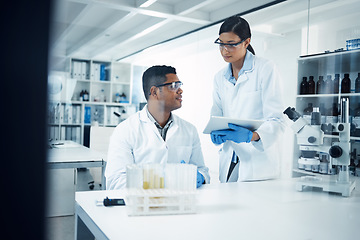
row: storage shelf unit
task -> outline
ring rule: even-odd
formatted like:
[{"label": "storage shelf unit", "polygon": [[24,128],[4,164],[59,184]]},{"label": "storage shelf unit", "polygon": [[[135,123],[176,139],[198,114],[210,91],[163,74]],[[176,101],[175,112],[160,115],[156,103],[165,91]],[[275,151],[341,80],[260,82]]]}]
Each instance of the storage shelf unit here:
[{"label": "storage shelf unit", "polygon": [[[128,112],[135,112],[136,108],[131,102],[132,92],[132,65],[125,63],[73,58],[69,60],[69,68],[66,74],[66,79],[63,81],[60,96],[57,100],[50,100],[48,121],[49,129],[49,139],[60,140],[72,140],[84,145],[84,133],[86,127],[94,125],[113,127],[128,116]],[[84,98],[85,89],[88,95]]]},{"label": "storage shelf unit", "polygon": [[[350,113],[350,122],[354,121],[353,114],[354,110],[360,107],[360,93],[355,93],[355,80],[360,72],[360,50],[355,50],[351,51],[347,51],[331,53],[327,53],[309,56],[301,56],[298,60],[298,89],[296,99],[296,111],[304,115],[304,109],[308,107],[310,103],[314,107],[319,107],[322,117],[322,123],[329,123],[329,111],[335,103],[337,107],[341,98],[345,97],[349,99]],[[312,94],[300,94],[300,84],[304,76],[305,77],[313,76],[316,84],[320,76],[323,76],[325,81],[328,74],[331,75],[331,79],[333,80],[336,74],[340,74],[340,85],[345,73],[349,74],[351,81],[351,93],[340,93]],[[295,140],[293,163],[293,176],[297,176],[306,174],[313,175],[317,175],[318,173],[302,170],[298,168],[298,159],[301,154],[298,146]],[[352,161],[360,161],[360,136],[358,136],[359,131],[355,132],[351,131],[351,150],[357,149],[357,156],[352,156]],[[330,143],[334,141],[338,141],[338,136],[325,133],[325,137],[324,141]]]}]

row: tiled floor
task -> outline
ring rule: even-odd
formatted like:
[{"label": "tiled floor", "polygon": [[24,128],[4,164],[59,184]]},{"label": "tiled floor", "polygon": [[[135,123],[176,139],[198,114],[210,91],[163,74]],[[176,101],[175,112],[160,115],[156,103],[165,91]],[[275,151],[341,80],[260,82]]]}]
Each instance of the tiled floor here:
[{"label": "tiled floor", "polygon": [[74,216],[55,217],[47,218],[46,221],[47,230],[45,235],[47,240],[73,240],[74,238],[75,230],[75,216],[73,215]]}]

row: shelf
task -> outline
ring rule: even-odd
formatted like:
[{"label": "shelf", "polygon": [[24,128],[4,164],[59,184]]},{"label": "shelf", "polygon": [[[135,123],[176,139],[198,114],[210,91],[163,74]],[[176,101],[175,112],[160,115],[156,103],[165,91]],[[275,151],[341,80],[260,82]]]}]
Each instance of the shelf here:
[{"label": "shelf", "polygon": [[108,102],[102,102],[86,101],[72,101],[66,104],[78,104],[95,105],[105,105],[110,107],[111,106],[128,106],[132,104],[128,103],[124,103]]},{"label": "shelf", "polygon": [[[109,61],[75,58],[70,58],[69,65],[69,70],[64,75],[63,88],[59,97],[50,100],[48,119],[49,133],[49,138],[56,139],[73,138],[82,145],[88,141],[88,127],[94,125],[94,121],[97,120],[99,126],[117,126],[119,121],[110,114],[111,111],[115,111],[127,113],[129,110],[132,114],[137,107],[131,103],[132,97],[132,80],[133,68],[130,63],[121,63]],[[81,92],[86,90],[88,94],[88,101],[79,100]],[[117,94],[127,97],[121,99],[129,102],[118,102],[116,98]],[[129,114],[124,114],[121,120],[124,120]]]},{"label": "shelf", "polygon": [[128,106],[132,104],[128,103],[121,103],[111,102],[110,104],[110,102],[106,105],[110,107],[113,106]]},{"label": "shelf", "polygon": [[115,83],[107,80],[90,80],[90,83],[95,84],[108,84]]},{"label": "shelf", "polygon": [[64,123],[60,123],[57,125],[68,126],[80,126],[83,124],[79,123],[66,123],[62,122]]},{"label": "shelf", "polygon": [[[111,84],[112,82],[108,80],[97,80],[89,79],[91,80],[87,79],[83,79],[71,78],[73,79],[80,83],[98,83]],[[130,84],[128,83],[122,83],[125,84]],[[114,82],[112,83],[116,83],[118,82]]]},{"label": "shelf", "polygon": [[333,57],[337,57],[341,56],[343,59],[344,60],[348,60],[345,58],[347,58],[354,54],[355,55],[359,54],[360,53],[360,49],[355,49],[357,50],[348,50],[337,52],[321,53],[317,54],[300,56],[299,59],[300,60],[311,60],[328,59]]},{"label": "shelf", "polygon": [[[332,110],[334,103],[340,112],[338,105],[340,98],[349,98],[349,115],[359,107],[360,99],[360,93],[354,93],[355,81],[360,71],[360,49],[355,50],[318,54],[307,56],[300,56],[298,59],[297,88],[296,103],[295,109],[302,115],[311,102],[313,107],[319,108],[320,112],[325,114],[321,117],[328,116],[332,116]],[[300,95],[300,87],[304,77],[308,78],[313,75],[316,85],[321,75],[326,80],[327,76],[330,75],[333,82],[336,74],[340,74],[340,84],[345,74],[349,74],[349,78],[351,79],[351,84],[350,89],[353,91],[349,93],[311,94]],[[298,144],[294,141],[294,149],[292,162],[293,167],[292,171],[293,175],[309,175],[325,178],[337,177],[337,176],[311,172],[312,171],[301,170],[297,168],[298,164],[298,159],[301,154]],[[360,137],[350,136],[350,143],[352,152],[355,148],[359,153],[360,149],[359,146]],[[327,145],[339,140],[339,135],[324,134],[324,144]],[[330,123],[336,120],[324,118],[326,119],[321,118],[322,122]]]},{"label": "shelf", "polygon": [[92,82],[88,79],[83,79],[71,78],[73,79],[77,81],[78,82],[89,83]]},{"label": "shelf", "polygon": [[95,105],[106,105],[108,103],[110,102],[98,102],[94,101],[96,102],[92,101],[71,101],[72,104],[80,104]]},{"label": "shelf", "polygon": [[123,85],[130,85],[130,83],[128,82],[119,82],[113,81],[112,83],[116,85],[116,84]]},{"label": "shelf", "polygon": [[340,94],[308,94],[300,95],[300,94],[295,97],[299,98],[310,98],[327,97],[354,97],[359,96],[360,98],[360,93],[344,93]]}]

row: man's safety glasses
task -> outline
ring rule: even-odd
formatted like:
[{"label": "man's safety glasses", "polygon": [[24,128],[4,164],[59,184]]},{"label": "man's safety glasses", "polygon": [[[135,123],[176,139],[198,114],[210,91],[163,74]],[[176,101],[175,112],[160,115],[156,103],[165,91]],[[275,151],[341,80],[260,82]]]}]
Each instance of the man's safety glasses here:
[{"label": "man's safety glasses", "polygon": [[177,82],[166,83],[154,86],[156,87],[160,88],[159,87],[167,86],[169,90],[176,92],[183,84],[181,81],[175,81]]},{"label": "man's safety glasses", "polygon": [[245,41],[247,39],[244,39],[237,43],[225,43],[221,42],[219,38],[217,38],[214,43],[219,45],[220,49],[226,48],[229,51],[233,51],[235,48],[236,47]]}]

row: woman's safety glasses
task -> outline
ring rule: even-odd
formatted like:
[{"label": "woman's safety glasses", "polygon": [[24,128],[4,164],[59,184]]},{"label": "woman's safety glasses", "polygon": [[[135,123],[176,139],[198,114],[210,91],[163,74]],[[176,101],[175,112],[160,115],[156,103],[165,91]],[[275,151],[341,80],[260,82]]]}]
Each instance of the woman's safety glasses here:
[{"label": "woman's safety glasses", "polygon": [[167,86],[169,90],[176,92],[183,84],[181,81],[175,81],[177,82],[166,83],[154,86],[156,87],[160,88],[159,87]]},{"label": "woman's safety glasses", "polygon": [[222,50],[224,48],[229,51],[234,51],[236,47],[245,41],[247,39],[244,39],[237,43],[226,43],[220,42],[222,41],[218,38],[217,38],[214,43],[219,45],[219,48]]}]

